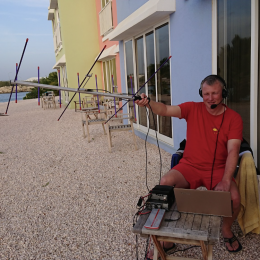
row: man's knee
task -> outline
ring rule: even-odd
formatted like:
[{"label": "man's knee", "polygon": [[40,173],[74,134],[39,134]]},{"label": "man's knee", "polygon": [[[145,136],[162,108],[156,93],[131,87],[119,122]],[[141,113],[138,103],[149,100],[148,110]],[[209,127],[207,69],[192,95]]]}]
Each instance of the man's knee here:
[{"label": "man's knee", "polygon": [[167,175],[166,175],[162,176],[162,177],[160,181],[160,185],[167,185],[171,186],[171,184],[172,184]]},{"label": "man's knee", "polygon": [[240,207],[241,200],[240,197],[239,192],[237,195],[232,198],[233,209],[234,207],[235,209]]}]

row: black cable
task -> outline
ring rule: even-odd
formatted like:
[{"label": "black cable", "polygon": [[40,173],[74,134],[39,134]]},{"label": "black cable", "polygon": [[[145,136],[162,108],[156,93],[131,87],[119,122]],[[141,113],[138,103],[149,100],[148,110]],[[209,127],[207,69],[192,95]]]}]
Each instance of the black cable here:
[{"label": "black cable", "polygon": [[136,259],[138,260],[138,235],[136,233]]},{"label": "black cable", "polygon": [[164,219],[164,221],[169,222],[178,221],[181,217],[181,212],[180,212],[177,210],[170,210],[168,211],[173,211],[174,213],[174,211],[179,213],[179,217],[176,219]]},{"label": "black cable", "polygon": [[219,134],[220,130],[224,120],[224,117],[226,109],[224,106],[224,111],[221,124],[218,131],[217,135],[215,148],[213,161],[211,173],[211,181],[210,190],[212,190],[212,186],[213,174],[215,159],[217,147]]},{"label": "black cable", "polygon": [[183,252],[192,248],[199,247],[201,246],[192,246],[181,250],[177,250],[171,253],[170,254],[170,255],[175,253],[178,252]]},{"label": "black cable", "polygon": [[[146,186],[149,193],[150,191],[150,190],[148,186],[147,179],[148,172],[147,169],[147,162],[148,164],[147,155],[147,140],[149,132],[150,127],[149,127],[148,128],[148,129],[145,140],[145,146],[146,162]],[[148,116],[148,111],[147,107],[145,107],[148,120],[148,122],[149,126],[150,126],[149,115]]]},{"label": "black cable", "polygon": [[[158,149],[160,158],[160,175],[159,184],[160,184],[162,169],[162,161],[160,148],[157,134],[157,130],[155,129],[156,138],[157,144]],[[148,104],[150,109],[152,113],[154,124],[154,126],[156,126],[155,121],[154,114],[150,105],[150,101]]]}]

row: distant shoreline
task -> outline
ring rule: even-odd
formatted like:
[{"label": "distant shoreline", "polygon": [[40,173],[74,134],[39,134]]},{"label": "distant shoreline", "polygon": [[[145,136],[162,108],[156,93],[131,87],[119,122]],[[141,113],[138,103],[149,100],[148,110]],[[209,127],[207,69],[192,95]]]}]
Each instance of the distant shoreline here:
[{"label": "distant shoreline", "polygon": [[[19,86],[21,85],[17,86],[17,92],[30,92],[33,87],[25,86]],[[5,87],[0,87],[0,94],[1,94],[11,93],[12,86],[3,86]],[[16,87],[14,87],[13,92],[14,94],[16,91]]]}]

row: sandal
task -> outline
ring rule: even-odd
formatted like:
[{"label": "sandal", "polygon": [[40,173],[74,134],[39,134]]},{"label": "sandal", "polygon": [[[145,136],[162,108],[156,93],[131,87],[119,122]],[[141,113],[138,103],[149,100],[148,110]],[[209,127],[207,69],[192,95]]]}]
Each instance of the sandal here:
[{"label": "sandal", "polygon": [[173,246],[169,248],[165,248],[164,246],[164,242],[163,245],[163,249],[165,253],[167,253],[176,247],[176,245],[177,244],[173,243]]},{"label": "sandal", "polygon": [[224,242],[227,243],[229,243],[232,248],[232,243],[236,241],[238,242],[239,246],[237,249],[232,251],[233,250],[229,250],[227,246],[225,244],[227,251],[229,251],[231,253],[236,253],[242,250],[242,246],[235,235],[233,233],[233,237],[231,238],[224,238]]}]

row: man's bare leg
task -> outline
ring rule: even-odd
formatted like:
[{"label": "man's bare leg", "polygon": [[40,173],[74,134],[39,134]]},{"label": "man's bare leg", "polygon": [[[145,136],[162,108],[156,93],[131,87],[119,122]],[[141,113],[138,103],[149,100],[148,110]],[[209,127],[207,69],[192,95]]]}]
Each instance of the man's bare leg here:
[{"label": "man's bare leg", "polygon": [[[231,185],[230,189],[231,197],[233,204],[233,213],[232,217],[224,217],[223,220],[222,230],[222,234],[224,238],[232,238],[233,236],[233,234],[231,230],[231,227],[233,223],[236,219],[240,211],[240,195],[238,189],[238,188],[235,182],[231,181]],[[239,246],[238,242],[236,241],[232,243],[232,247],[229,243],[226,243],[227,248],[231,251],[232,251],[236,250]]]},{"label": "man's bare leg", "polygon": [[[179,171],[172,169],[161,178],[160,185],[164,185],[173,186],[177,188],[189,188],[190,186],[190,185],[186,180],[182,174]],[[172,247],[174,243],[170,242],[161,242],[163,248],[167,249]],[[153,251],[151,251],[148,253],[148,257],[151,259],[153,259]]]}]

